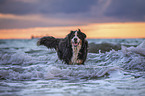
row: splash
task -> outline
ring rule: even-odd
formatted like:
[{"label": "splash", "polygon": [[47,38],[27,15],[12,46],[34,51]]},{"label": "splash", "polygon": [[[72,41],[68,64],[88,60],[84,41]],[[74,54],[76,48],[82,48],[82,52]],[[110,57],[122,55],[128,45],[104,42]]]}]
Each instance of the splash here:
[{"label": "splash", "polygon": [[145,56],[145,39],[139,46],[135,47],[130,47],[128,48],[124,46],[122,46],[122,49],[123,53],[128,54],[130,54],[132,52]]}]

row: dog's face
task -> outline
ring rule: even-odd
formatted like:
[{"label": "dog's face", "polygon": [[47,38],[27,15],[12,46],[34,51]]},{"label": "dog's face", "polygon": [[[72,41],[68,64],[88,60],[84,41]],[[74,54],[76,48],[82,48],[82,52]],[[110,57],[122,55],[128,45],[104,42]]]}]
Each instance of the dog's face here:
[{"label": "dog's face", "polygon": [[70,31],[72,32],[68,35],[70,39],[71,44],[73,47],[77,47],[81,45],[82,45],[83,40],[86,38],[86,35],[80,31],[80,29],[77,31]]},{"label": "dog's face", "polygon": [[74,31],[76,32],[72,32],[74,33],[71,39],[71,43],[73,47],[78,47],[76,46],[81,45],[82,41],[79,37],[78,35],[78,31]]}]

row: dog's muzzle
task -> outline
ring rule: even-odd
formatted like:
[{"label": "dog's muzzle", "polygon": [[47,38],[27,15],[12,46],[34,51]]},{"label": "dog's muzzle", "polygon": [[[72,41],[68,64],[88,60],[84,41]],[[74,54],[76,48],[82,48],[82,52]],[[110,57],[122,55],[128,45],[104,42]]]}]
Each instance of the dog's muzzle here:
[{"label": "dog's muzzle", "polygon": [[75,47],[77,47],[78,46],[80,42],[78,41],[81,41],[76,38],[75,37],[72,41],[72,45]]}]

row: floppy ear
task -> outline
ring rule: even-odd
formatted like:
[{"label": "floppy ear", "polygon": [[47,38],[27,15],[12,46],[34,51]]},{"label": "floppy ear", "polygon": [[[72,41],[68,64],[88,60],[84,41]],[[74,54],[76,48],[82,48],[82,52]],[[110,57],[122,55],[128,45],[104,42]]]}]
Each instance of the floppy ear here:
[{"label": "floppy ear", "polygon": [[85,40],[86,36],[83,32],[82,34]]},{"label": "floppy ear", "polygon": [[78,29],[78,33],[79,31],[84,39],[86,38],[86,36],[83,32],[82,33],[80,29]]},{"label": "floppy ear", "polygon": [[67,35],[65,39],[66,39],[67,46],[69,47],[71,42],[71,36],[73,33],[73,31],[69,31],[71,32]]},{"label": "floppy ear", "polygon": [[78,31],[81,32],[81,31],[78,27]]},{"label": "floppy ear", "polygon": [[71,32],[65,37],[69,39],[70,39],[70,38],[73,33],[73,31],[69,31]]},{"label": "floppy ear", "polygon": [[82,30],[78,29],[78,32],[82,33],[81,34],[82,39],[83,37],[82,44],[83,49],[85,46],[86,39],[85,41],[86,35],[82,32],[80,31]]}]

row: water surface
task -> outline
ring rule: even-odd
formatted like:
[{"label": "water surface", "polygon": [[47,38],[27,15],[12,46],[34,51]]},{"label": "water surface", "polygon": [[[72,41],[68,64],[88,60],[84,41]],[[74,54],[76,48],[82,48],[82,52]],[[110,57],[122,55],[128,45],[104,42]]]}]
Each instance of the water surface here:
[{"label": "water surface", "polygon": [[88,39],[89,43],[101,44],[103,42],[107,42],[113,44],[121,44],[121,50],[110,50],[109,52],[101,53],[101,51],[98,53],[88,53],[88,56],[85,65],[67,65],[62,63],[58,58],[56,52],[52,49],[48,49],[44,46],[36,46],[37,39],[32,39],[30,40],[0,40],[0,95],[3,96],[145,96],[145,60],[144,49],[145,47],[142,43],[142,46],[140,45],[145,39]]}]

